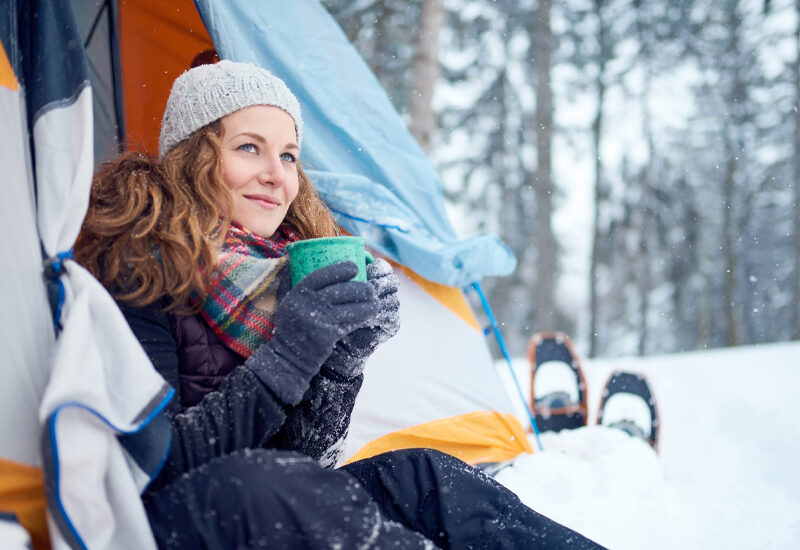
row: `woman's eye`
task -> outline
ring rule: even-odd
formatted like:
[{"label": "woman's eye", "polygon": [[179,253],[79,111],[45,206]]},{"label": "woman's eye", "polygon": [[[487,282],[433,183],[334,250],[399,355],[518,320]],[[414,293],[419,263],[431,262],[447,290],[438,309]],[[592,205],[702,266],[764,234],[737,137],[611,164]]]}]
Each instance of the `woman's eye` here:
[{"label": "woman's eye", "polygon": [[294,163],[297,161],[296,157],[294,154],[286,152],[281,155],[281,159],[287,162]]},{"label": "woman's eye", "polygon": [[236,149],[241,150],[250,153],[254,153],[258,152],[258,149],[256,145],[251,143],[248,143],[241,145]]}]

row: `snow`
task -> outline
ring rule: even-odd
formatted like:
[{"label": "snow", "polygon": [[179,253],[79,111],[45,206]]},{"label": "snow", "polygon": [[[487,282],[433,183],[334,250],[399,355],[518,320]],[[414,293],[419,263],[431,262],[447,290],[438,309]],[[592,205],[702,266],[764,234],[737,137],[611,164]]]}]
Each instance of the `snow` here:
[{"label": "snow", "polygon": [[[795,424],[796,398],[800,384],[800,343],[785,343],[640,358],[582,361],[589,392],[590,423],[586,428],[541,434],[544,451],[518,457],[511,466],[497,473],[497,480],[513,490],[527,505],[614,550],[639,549],[800,549],[800,431]],[[661,430],[658,454],[644,442],[615,429],[594,425],[603,384],[614,369],[643,373],[655,394],[661,422]],[[514,403],[520,402],[505,361],[497,367]],[[529,376],[526,358],[512,360],[521,386],[527,389]],[[524,425],[528,424],[522,404],[517,413]]]}]

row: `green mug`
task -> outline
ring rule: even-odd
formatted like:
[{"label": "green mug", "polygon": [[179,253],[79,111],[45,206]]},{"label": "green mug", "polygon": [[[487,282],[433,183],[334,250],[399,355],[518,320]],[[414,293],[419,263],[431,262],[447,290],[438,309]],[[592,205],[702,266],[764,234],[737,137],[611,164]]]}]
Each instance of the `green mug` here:
[{"label": "green mug", "polygon": [[358,266],[358,274],[352,279],[358,281],[366,281],[366,265],[374,261],[372,257],[365,249],[365,238],[356,236],[341,236],[335,237],[307,239],[290,243],[287,248],[292,286],[294,286],[307,275],[316,270],[329,265],[347,260],[352,261]]}]

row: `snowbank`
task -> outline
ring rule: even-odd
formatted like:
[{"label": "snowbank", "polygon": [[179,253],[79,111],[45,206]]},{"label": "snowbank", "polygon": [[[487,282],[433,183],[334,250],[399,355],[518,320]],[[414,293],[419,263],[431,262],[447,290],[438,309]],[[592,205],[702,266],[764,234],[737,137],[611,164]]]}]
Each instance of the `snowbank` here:
[{"label": "snowbank", "polygon": [[[516,492],[526,504],[615,550],[658,549],[800,549],[800,470],[796,465],[800,455],[800,431],[795,422],[795,401],[800,385],[800,343],[766,345],[635,359],[583,361],[589,392],[590,426],[578,430],[542,434],[543,452],[521,457],[497,475],[498,480]],[[601,392],[608,375],[616,369],[644,373],[655,393],[662,423],[658,455],[646,444],[618,431],[594,425]],[[520,400],[504,362],[497,369],[515,403]],[[528,367],[526,359],[516,359],[513,364],[523,388],[528,388]],[[521,405],[518,415],[527,424]]]}]

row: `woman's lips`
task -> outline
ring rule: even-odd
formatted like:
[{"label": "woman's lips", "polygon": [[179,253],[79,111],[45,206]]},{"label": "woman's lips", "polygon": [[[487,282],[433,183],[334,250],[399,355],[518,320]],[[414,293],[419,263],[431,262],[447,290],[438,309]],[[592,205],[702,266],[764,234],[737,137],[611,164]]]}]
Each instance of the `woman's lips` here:
[{"label": "woman's lips", "polygon": [[245,198],[255,203],[261,207],[270,210],[274,210],[279,206],[279,202],[275,199],[271,197],[260,195],[246,195]]}]

